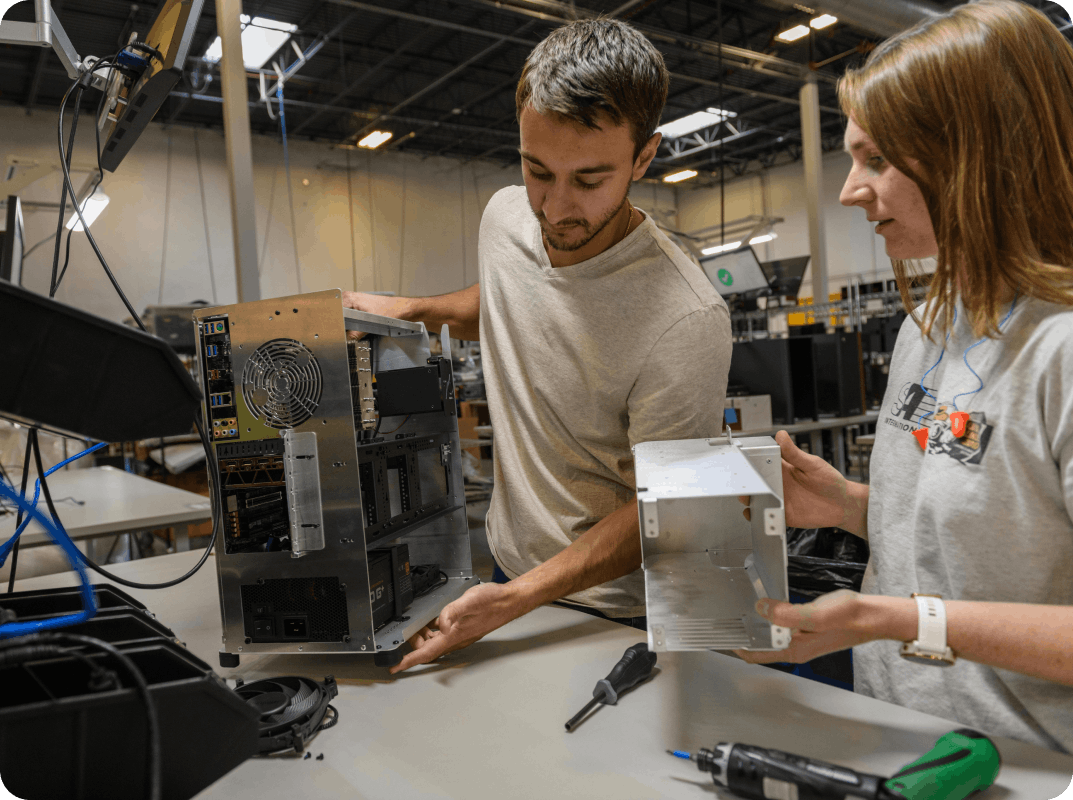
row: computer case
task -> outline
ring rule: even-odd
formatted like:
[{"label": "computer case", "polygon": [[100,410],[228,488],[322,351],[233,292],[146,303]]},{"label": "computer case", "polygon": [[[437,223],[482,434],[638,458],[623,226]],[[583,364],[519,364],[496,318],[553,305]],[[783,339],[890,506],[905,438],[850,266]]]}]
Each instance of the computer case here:
[{"label": "computer case", "polygon": [[771,395],[772,422],[776,424],[788,424],[802,420],[810,420],[816,417],[816,395],[811,340],[807,337],[792,337],[779,339],[761,339],[734,343],[728,383],[745,387],[750,394]]},{"label": "computer case", "polygon": [[817,406],[817,414],[847,417],[863,413],[863,370],[858,333],[840,333],[811,335]]},{"label": "computer case", "polygon": [[[339,289],[194,311],[205,413],[218,464],[224,524],[217,555],[223,633],[222,666],[236,666],[240,654],[289,653],[345,653],[375,655],[377,664],[390,665],[401,661],[405,642],[476,581],[472,571],[450,353],[432,358],[425,326],[343,308]],[[434,565],[446,578],[407,608],[400,601],[386,624],[379,619],[375,582],[369,574],[379,558],[369,550],[405,542],[410,566]]]}]

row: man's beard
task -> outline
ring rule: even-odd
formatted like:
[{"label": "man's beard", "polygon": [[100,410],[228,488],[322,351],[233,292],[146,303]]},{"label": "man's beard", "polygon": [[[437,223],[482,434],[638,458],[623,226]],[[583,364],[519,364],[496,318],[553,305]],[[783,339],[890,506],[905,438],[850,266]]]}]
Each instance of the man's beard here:
[{"label": "man's beard", "polygon": [[562,235],[550,230],[551,226],[542,212],[534,212],[537,218],[546,241],[551,248],[561,252],[571,252],[579,250],[591,242],[598,234],[602,232],[615,216],[620,212],[627,202],[628,193],[623,195],[619,204],[598,223],[594,225],[583,219],[567,219],[559,224],[573,224],[584,230],[585,234],[578,242],[569,242]]}]

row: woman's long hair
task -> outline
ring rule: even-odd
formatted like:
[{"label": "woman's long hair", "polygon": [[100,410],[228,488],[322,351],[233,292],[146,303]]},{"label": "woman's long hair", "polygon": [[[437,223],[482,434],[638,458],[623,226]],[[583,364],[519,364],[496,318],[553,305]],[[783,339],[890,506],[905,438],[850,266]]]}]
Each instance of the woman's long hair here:
[{"label": "woman's long hair", "polygon": [[[1001,307],[1010,290],[1051,302],[1073,305],[1073,48],[1041,12],[1014,0],[981,0],[927,20],[877,46],[861,69],[848,71],[838,85],[841,107],[870,137],[887,160],[920,186],[938,242],[938,256],[922,322],[923,333],[930,337],[934,325],[947,332],[959,294],[977,335],[997,336]],[[909,287],[920,268],[912,261],[893,260],[904,305],[911,311]]]}]

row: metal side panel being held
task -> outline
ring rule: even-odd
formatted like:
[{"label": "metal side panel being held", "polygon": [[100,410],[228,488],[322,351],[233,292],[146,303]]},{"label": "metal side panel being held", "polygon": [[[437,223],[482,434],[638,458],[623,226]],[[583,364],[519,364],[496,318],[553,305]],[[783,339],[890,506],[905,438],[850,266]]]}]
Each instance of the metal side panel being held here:
[{"label": "metal side panel being held", "polygon": [[[450,359],[432,357],[424,325],[344,309],[339,289],[194,311],[205,418],[216,450],[224,525],[217,555],[223,629],[222,666],[237,666],[240,654],[349,652],[376,656],[377,663],[392,664],[402,659],[401,645],[476,581],[472,571]],[[361,339],[348,339],[348,331],[363,334]]]},{"label": "metal side panel being held", "polygon": [[[759,597],[788,600],[785,532],[779,447],[771,437],[733,438],[720,438],[639,443],[634,449],[650,648],[655,651],[723,649],[780,650],[790,645],[790,630],[769,623],[754,610]],[[751,521],[745,521],[738,496],[751,495]]]}]

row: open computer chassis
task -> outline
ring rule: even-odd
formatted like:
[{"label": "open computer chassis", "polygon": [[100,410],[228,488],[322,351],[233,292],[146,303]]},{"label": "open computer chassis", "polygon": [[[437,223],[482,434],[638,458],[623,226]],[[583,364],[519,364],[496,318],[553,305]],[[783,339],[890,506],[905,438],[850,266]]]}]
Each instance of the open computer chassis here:
[{"label": "open computer chassis", "polygon": [[[223,635],[220,666],[237,667],[241,654],[292,653],[350,653],[372,655],[381,666],[399,663],[404,642],[477,581],[472,571],[448,336],[442,336],[445,357],[432,357],[425,325],[344,309],[339,289],[194,311],[205,416],[216,453],[224,523],[217,553]],[[347,338],[351,331],[365,334],[357,340]]]}]

